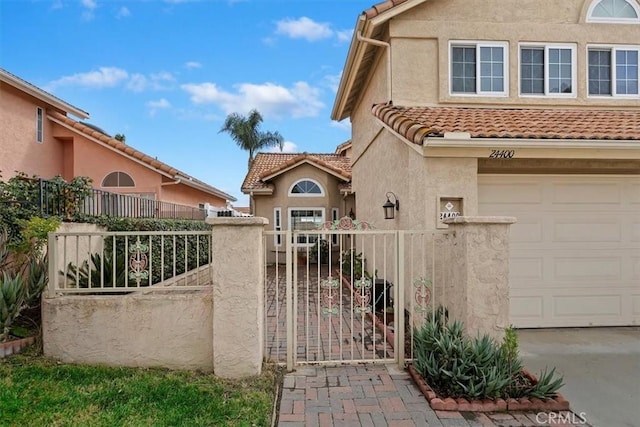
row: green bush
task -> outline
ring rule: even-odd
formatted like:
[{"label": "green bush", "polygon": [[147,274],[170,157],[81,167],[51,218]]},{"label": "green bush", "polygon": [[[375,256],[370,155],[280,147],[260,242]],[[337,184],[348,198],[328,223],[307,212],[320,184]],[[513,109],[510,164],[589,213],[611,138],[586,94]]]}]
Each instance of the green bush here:
[{"label": "green bush", "polygon": [[[155,284],[209,263],[210,255],[209,240],[207,236],[190,235],[162,236],[136,235],[135,231],[210,231],[210,226],[203,221],[164,219],[145,219],[98,217],[88,221],[105,227],[109,231],[118,231],[132,233],[126,237],[122,236],[104,239],[104,261],[100,253],[92,254],[90,263],[86,261],[79,266],[69,263],[66,270],[60,273],[67,279],[67,286],[92,287],[99,287],[102,282],[105,287],[120,286],[125,286],[127,279],[125,275],[125,254],[130,257],[131,247],[139,238],[141,244],[147,245],[149,250],[146,254],[149,258],[148,268],[151,279],[151,284]],[[141,286],[148,286],[150,281],[146,278],[141,281]],[[112,271],[115,262],[116,274],[115,283]],[[91,283],[88,282],[91,275]]]},{"label": "green bush", "polygon": [[414,342],[415,368],[435,391],[444,397],[477,399],[515,398],[526,396],[542,398],[550,398],[555,396],[558,389],[563,385],[562,378],[555,378],[555,368],[549,372],[545,371],[539,376],[538,383],[534,384],[523,375],[522,364],[517,351],[517,338],[512,330],[507,333],[504,341],[501,345],[487,335],[471,338],[464,335],[464,326],[460,321],[449,322],[446,310],[441,309],[427,317],[428,321],[414,332]]},{"label": "green bush", "polygon": [[0,230],[0,342],[7,340],[13,324],[23,310],[33,306],[38,303],[42,292],[48,283],[48,270],[47,257],[43,253],[42,248],[46,241],[46,234],[57,228],[58,223],[55,219],[43,220],[39,218],[35,218],[22,222],[24,229],[22,233],[22,239],[19,243],[11,245],[7,229]]}]

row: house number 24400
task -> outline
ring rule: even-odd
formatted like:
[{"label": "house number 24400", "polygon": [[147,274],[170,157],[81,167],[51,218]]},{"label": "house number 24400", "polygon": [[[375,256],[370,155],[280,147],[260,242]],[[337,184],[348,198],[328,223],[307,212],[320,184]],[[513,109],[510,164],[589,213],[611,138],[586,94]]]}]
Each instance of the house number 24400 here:
[{"label": "house number 24400", "polygon": [[500,159],[509,159],[513,158],[515,154],[515,150],[491,150],[491,155],[490,153],[489,158]]}]

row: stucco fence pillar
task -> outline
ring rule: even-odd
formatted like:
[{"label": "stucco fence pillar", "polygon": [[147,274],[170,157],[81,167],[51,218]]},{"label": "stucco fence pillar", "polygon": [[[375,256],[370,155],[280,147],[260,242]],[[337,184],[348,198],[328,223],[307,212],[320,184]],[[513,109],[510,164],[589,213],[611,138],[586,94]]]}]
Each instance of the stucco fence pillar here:
[{"label": "stucco fence pillar", "polygon": [[229,378],[237,378],[260,374],[263,360],[264,341],[264,248],[262,239],[264,227],[269,222],[264,218],[255,217],[247,218],[223,218],[211,217],[205,221],[212,226],[212,255],[213,259],[212,272],[213,298],[213,355],[214,373],[219,376]]},{"label": "stucco fence pillar", "polygon": [[445,303],[451,318],[463,321],[469,334],[473,336],[477,333],[489,335],[500,341],[504,335],[504,329],[510,325],[509,302],[509,226],[517,221],[514,217],[495,217],[463,216],[445,220],[452,234],[449,243],[449,255],[448,276]]}]

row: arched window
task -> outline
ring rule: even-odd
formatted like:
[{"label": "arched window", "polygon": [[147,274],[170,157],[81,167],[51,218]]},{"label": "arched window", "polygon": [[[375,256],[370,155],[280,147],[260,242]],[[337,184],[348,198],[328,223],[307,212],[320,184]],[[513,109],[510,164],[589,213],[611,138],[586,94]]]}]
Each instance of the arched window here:
[{"label": "arched window", "polygon": [[290,187],[289,192],[289,196],[300,197],[320,197],[324,196],[324,192],[322,186],[317,182],[311,179],[303,179],[296,182]]},{"label": "arched window", "polygon": [[640,23],[640,8],[635,0],[596,0],[591,5],[587,17],[587,22],[599,22]]},{"label": "arched window", "polygon": [[133,178],[128,174],[124,172],[118,172],[113,172],[109,174],[103,179],[102,183],[102,187],[134,187],[135,185]]}]

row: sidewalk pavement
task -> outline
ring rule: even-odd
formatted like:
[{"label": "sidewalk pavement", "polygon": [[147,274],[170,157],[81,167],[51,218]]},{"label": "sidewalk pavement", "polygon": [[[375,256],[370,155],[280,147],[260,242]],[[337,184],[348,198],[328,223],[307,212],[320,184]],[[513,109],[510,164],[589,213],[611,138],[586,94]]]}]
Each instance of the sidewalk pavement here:
[{"label": "sidewalk pavement", "polygon": [[485,413],[433,411],[407,372],[394,365],[371,365],[328,367],[303,367],[285,376],[280,405],[278,426],[283,427],[352,427],[410,427],[430,427],[434,426],[449,427],[499,427],[586,426],[579,417],[570,412],[556,413]]}]

